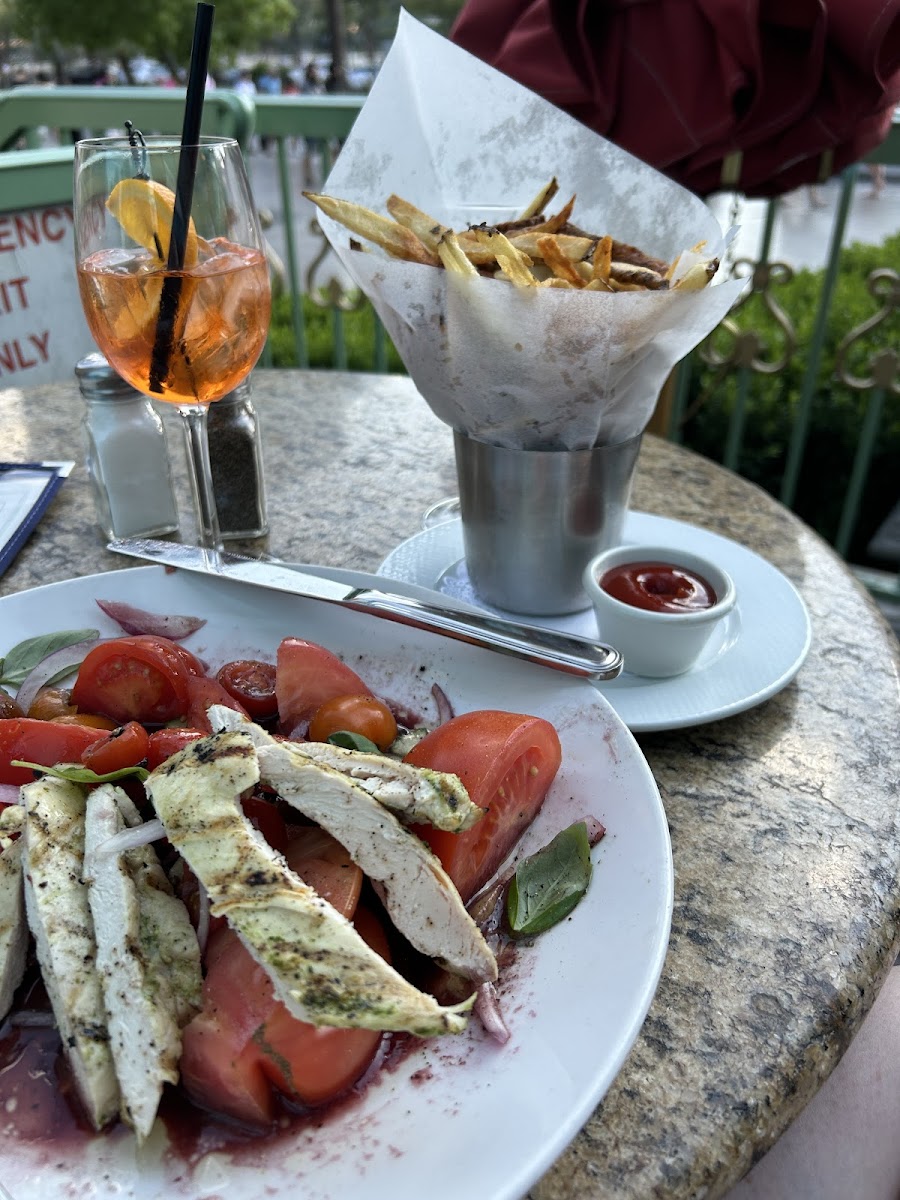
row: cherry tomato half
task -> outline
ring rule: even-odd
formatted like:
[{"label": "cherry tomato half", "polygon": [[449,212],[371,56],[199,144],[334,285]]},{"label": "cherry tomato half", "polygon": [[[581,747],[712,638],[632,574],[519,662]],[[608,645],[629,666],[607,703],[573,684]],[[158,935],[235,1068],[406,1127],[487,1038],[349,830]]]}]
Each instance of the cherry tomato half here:
[{"label": "cherry tomato half", "polygon": [[90,713],[79,713],[78,710],[49,719],[52,724],[75,725],[102,731],[111,732],[118,727],[118,723],[110,718]]},{"label": "cherry tomato half", "polygon": [[164,724],[186,713],[189,701],[188,682],[192,677],[182,653],[163,638],[124,637],[95,646],[82,661],[72,693],[72,699],[79,710],[106,715],[121,725],[133,720],[146,724]]},{"label": "cherry tomato half", "polygon": [[147,756],[147,767],[151,771],[160,765],[191,742],[207,735],[204,731],[194,728],[179,727],[156,730],[150,735]]},{"label": "cherry tomato half", "polygon": [[0,719],[7,719],[21,717],[25,716],[25,714],[14,698],[0,688]]},{"label": "cherry tomato half", "polygon": [[44,687],[39,689],[31,703],[26,714],[29,718],[40,720],[53,720],[61,716],[70,715],[76,713],[76,708],[72,701],[70,689]]},{"label": "cherry tomato half", "polygon": [[224,665],[217,673],[216,679],[243,707],[252,719],[259,721],[269,719],[277,715],[278,709],[275,687],[276,681],[276,668],[273,664],[257,660],[235,660]]},{"label": "cherry tomato half", "polygon": [[142,725],[132,720],[125,725],[115,728],[108,736],[97,741],[82,751],[81,760],[84,765],[99,774],[104,774],[141,764],[148,757],[149,747],[149,735]]},{"label": "cherry tomato half", "polygon": [[309,727],[309,739],[313,741],[327,741],[330,735],[339,731],[351,732],[366,738],[385,751],[397,737],[397,723],[389,708],[381,701],[370,695],[342,695],[326,701],[313,714]]}]

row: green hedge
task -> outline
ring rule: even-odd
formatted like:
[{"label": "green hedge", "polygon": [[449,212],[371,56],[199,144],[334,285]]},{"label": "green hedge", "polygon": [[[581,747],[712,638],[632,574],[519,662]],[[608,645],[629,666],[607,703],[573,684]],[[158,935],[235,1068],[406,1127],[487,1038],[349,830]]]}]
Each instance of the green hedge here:
[{"label": "green hedge", "polygon": [[[376,316],[367,301],[359,310],[343,314],[343,336],[346,354],[346,369],[356,371],[372,371],[377,369],[375,347]],[[331,368],[335,366],[334,312],[329,308],[323,308],[304,296],[302,300],[309,366],[315,368]],[[292,325],[290,297],[284,295],[274,299],[269,339],[269,346],[273,366],[282,368],[297,366],[298,362]],[[405,373],[405,369],[392,343],[386,337],[387,371],[395,373]]]},{"label": "green hedge", "polygon": [[[878,312],[884,302],[874,299],[866,285],[871,271],[888,267],[900,273],[900,237],[897,233],[878,246],[854,244],[843,250],[812,403],[807,444],[793,509],[828,540],[833,542],[869,395],[837,383],[834,376],[838,346],[844,336]],[[753,376],[738,471],[777,497],[780,493],[790,436],[799,403],[824,271],[801,270],[787,283],[771,287],[771,294],[793,323],[799,344],[785,371],[775,376]],[[900,397],[886,397],[878,439],[848,557],[854,562],[866,563],[866,545],[900,496]],[[682,434],[683,443],[720,462],[737,393],[737,377],[732,373],[722,379],[695,354],[692,367],[690,392]],[[783,347],[783,332],[759,296],[753,296],[735,316],[739,328],[757,331],[762,343],[761,355],[766,361],[777,359]],[[898,345],[898,313],[894,313],[855,346],[846,363],[853,375],[869,377],[871,357]],[[721,329],[710,339],[716,348],[726,354],[733,343]]]},{"label": "green hedge", "polygon": [[[837,349],[843,336],[876,313],[880,307],[865,285],[870,272],[887,266],[900,272],[900,237],[897,233],[879,246],[853,244],[843,251],[812,405],[808,440],[793,508],[830,542],[834,540],[868,396],[833,382]],[[790,282],[772,287],[772,294],[794,324],[799,344],[785,371],[776,376],[753,376],[738,471],[777,497],[780,492],[788,447],[799,400],[824,272],[801,269]],[[865,563],[867,543],[898,499],[898,468],[900,464],[900,398],[887,396],[875,455],[870,469],[849,556],[853,562]],[[685,445],[721,462],[737,389],[737,379],[733,372],[721,379],[694,354],[691,372],[691,386],[681,438]],[[374,311],[367,305],[343,316],[347,370],[376,370]],[[310,367],[334,367],[334,314],[304,297],[303,304]],[[783,344],[780,327],[757,295],[735,315],[738,326],[758,332],[765,360],[778,358]],[[297,366],[288,296],[282,296],[274,303],[270,342],[273,365],[281,367]],[[897,314],[892,315],[857,347],[848,364],[855,375],[869,375],[868,361],[877,352],[897,344]],[[403,365],[392,344],[386,340],[387,370],[403,373]],[[732,339],[720,329],[713,337],[713,345],[727,354]]]}]

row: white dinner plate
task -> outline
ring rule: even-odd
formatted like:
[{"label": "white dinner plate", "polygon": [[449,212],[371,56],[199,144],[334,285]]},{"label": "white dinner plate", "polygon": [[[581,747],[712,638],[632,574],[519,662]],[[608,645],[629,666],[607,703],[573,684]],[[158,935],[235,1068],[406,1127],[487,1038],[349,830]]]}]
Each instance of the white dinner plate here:
[{"label": "white dinner plate", "polygon": [[[798,672],[810,648],[811,626],[804,600],[783,574],[757,554],[724,537],[683,522],[644,513],[630,512],[626,519],[624,542],[653,544],[707,555],[732,575],[737,591],[737,605],[712,636],[693,669],[681,676],[665,679],[640,678],[625,671],[618,679],[597,685],[632,731],[641,732],[683,728],[727,717],[758,705],[785,687]],[[513,619],[591,637],[598,637],[593,608],[564,616],[518,617],[487,605],[475,593],[466,571],[461,521],[457,518],[421,531],[398,546],[379,567],[379,573],[404,583],[422,586]]]},{"label": "white dinner plate", "polygon": [[552,1164],[591,1114],[619,1070],[643,1023],[661,972],[671,925],[673,874],[667,823],[654,779],[631,734],[603,697],[587,682],[366,615],[229,581],[206,579],[153,566],[67,581],[0,598],[1,653],[26,637],[64,628],[97,627],[105,637],[119,632],[94,603],[97,598],[126,601],[157,612],[206,616],[208,623],[184,643],[213,668],[232,658],[263,657],[272,660],[280,638],[292,634],[322,643],[341,654],[378,693],[411,706],[429,721],[436,719],[431,684],[439,683],[459,712],[489,706],[545,716],[557,726],[563,746],[563,765],[524,849],[530,850],[585,814],[597,817],[609,830],[592,853],[596,869],[588,893],[571,917],[521,949],[499,990],[512,1037],[505,1047],[490,1041],[474,1023],[465,1034],[419,1043],[413,1053],[382,1072],[358,1100],[279,1136],[228,1149],[201,1142],[187,1162],[169,1141],[162,1120],[141,1150],[126,1131],[74,1140],[25,1142],[15,1135],[15,1115],[5,1110],[0,1076],[0,1181],[14,1200],[128,1200],[374,1200],[460,1200],[516,1200]]}]

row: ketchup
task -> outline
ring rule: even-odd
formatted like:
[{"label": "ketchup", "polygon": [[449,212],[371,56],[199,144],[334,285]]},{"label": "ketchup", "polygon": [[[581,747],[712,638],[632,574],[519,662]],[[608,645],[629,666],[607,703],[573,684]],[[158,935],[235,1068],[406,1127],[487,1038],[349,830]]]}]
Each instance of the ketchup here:
[{"label": "ketchup", "polygon": [[600,587],[612,597],[633,607],[664,613],[680,613],[700,611],[710,608],[718,601],[713,588],[703,577],[682,567],[660,562],[644,561],[624,564],[608,569],[599,579]]}]

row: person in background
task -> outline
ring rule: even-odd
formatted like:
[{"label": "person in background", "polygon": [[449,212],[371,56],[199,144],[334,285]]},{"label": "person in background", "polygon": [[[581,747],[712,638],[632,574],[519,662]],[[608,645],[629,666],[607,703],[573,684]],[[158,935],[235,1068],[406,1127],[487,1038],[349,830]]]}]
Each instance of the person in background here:
[{"label": "person in background", "polygon": [[245,95],[254,100],[257,93],[257,89],[251,72],[243,69],[233,86],[233,91],[240,95]]},{"label": "person in background", "polygon": [[[232,86],[232,90],[237,94],[249,98],[253,103],[257,94],[257,89],[252,74],[249,70],[242,70],[238,78]],[[250,146],[251,150],[255,149],[258,143],[255,133],[250,142]]]},{"label": "person in background", "polygon": [[[322,138],[313,137],[306,138],[303,163],[304,183],[305,188],[317,187],[324,174],[324,158],[325,144]],[[324,86],[315,60],[310,59],[304,71],[304,94],[317,95],[324,93]]]},{"label": "person in background", "polygon": [[868,197],[872,199],[879,199],[884,191],[886,184],[886,168],[884,164],[879,164],[869,163],[867,169],[871,179],[872,187]]},{"label": "person in background", "polygon": [[[257,90],[259,94],[266,96],[276,96],[281,94],[282,84],[279,76],[270,65],[266,64],[262,68],[257,77]],[[263,151],[267,151],[272,142],[271,138],[267,136],[261,136],[261,147]]]}]

